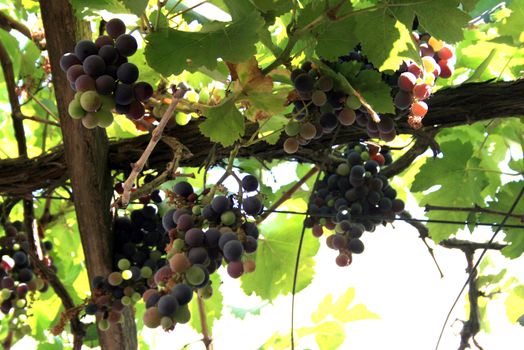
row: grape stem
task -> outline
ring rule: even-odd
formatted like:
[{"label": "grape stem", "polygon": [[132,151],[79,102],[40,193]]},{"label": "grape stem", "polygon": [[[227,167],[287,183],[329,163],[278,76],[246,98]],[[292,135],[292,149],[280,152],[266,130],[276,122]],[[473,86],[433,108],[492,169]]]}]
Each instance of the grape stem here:
[{"label": "grape stem", "polygon": [[175,89],[173,94],[173,98],[168,108],[162,117],[159,123],[153,131],[150,141],[146,148],[137,162],[133,164],[131,173],[124,183],[123,188],[123,192],[119,200],[120,202],[118,206],[125,208],[129,203],[131,195],[131,190],[136,179],[142,170],[159,140],[161,139],[163,131],[168,122],[171,118],[176,106],[181,98],[186,94],[187,88],[182,85]]},{"label": "grape stem", "polygon": [[[495,215],[504,216],[508,213],[485,208],[483,208],[477,205],[470,207],[455,207],[439,206],[427,204],[424,208],[426,212],[433,211],[449,211],[464,212],[483,213]],[[524,223],[524,214],[512,214],[508,216],[510,217],[519,219]]]},{"label": "grape stem", "polygon": [[199,312],[199,316],[201,325],[203,338],[202,340],[206,348],[206,350],[213,350],[212,338],[210,336],[206,318],[205,307],[204,301],[200,295],[198,295],[197,299]]}]

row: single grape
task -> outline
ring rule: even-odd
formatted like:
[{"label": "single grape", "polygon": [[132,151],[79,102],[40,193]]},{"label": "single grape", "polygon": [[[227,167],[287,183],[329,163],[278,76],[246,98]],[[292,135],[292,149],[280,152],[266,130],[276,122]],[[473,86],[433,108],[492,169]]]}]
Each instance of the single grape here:
[{"label": "single grape", "polygon": [[448,45],[444,45],[438,52],[438,57],[442,60],[447,60],[451,59],[454,55],[452,48]]},{"label": "single grape", "polygon": [[329,112],[321,115],[319,120],[320,124],[324,130],[331,130],[335,129],[338,124],[338,120],[336,115],[333,113]]},{"label": "single grape", "polygon": [[181,273],[186,271],[191,265],[190,261],[184,253],[178,253],[172,256],[169,260],[169,264],[172,271],[177,273]]},{"label": "single grape", "polygon": [[204,241],[204,232],[200,229],[196,228],[192,228],[192,229],[187,230],[185,234],[184,239],[187,245],[191,247],[198,247],[203,245]]},{"label": "single grape", "polygon": [[86,91],[81,95],[80,102],[81,107],[87,112],[94,112],[100,108],[101,104],[101,100],[98,94],[94,91]]},{"label": "single grape", "polygon": [[428,84],[422,83],[421,84],[417,84],[413,89],[413,95],[416,99],[421,100],[423,100],[429,97],[431,93],[431,88]]},{"label": "single grape", "polygon": [[96,55],[98,53],[98,49],[96,45],[92,41],[88,40],[80,40],[76,45],[74,51],[75,55],[83,62],[86,58],[92,55]]},{"label": "single grape", "polygon": [[428,44],[432,47],[435,52],[437,52],[441,50],[444,46],[444,44],[442,41],[437,39],[433,37],[430,37],[428,40]]},{"label": "single grape", "polygon": [[128,57],[132,55],[137,51],[138,45],[136,39],[132,36],[128,34],[122,34],[116,38],[115,45],[115,46],[119,53],[123,56]]},{"label": "single grape", "polygon": [[119,272],[113,272],[109,274],[107,279],[108,283],[112,286],[116,286],[120,285],[123,281],[123,278],[121,273]]},{"label": "single grape", "polygon": [[404,91],[398,91],[395,96],[394,99],[394,103],[397,108],[403,110],[408,109],[411,104],[413,99],[412,94]]},{"label": "single grape", "polygon": [[227,197],[223,196],[217,196],[212,199],[211,204],[212,209],[218,214],[222,214],[225,211],[229,209],[230,205],[229,199]]},{"label": "single grape", "polygon": [[144,325],[149,328],[156,328],[161,325],[160,324],[161,320],[161,316],[158,308],[156,307],[151,307],[147,309],[146,310],[143,317],[143,319]]},{"label": "single grape", "polygon": [[126,29],[126,27],[123,21],[117,18],[113,18],[106,23],[105,28],[108,35],[114,39],[118,38],[121,35],[125,33]]},{"label": "single grape", "polygon": [[418,78],[422,76],[423,72],[421,68],[415,63],[408,64],[407,71],[411,73],[416,77]]},{"label": "single grape", "polygon": [[227,267],[227,271],[229,275],[233,278],[237,278],[241,276],[244,272],[244,267],[242,262],[240,261],[232,261],[228,263]]},{"label": "single grape", "polygon": [[320,90],[317,90],[312,93],[311,99],[314,105],[319,106],[319,107],[325,105],[327,101],[327,96],[325,92]]},{"label": "single grape", "polygon": [[336,258],[336,264],[341,267],[347,266],[351,263],[351,259],[350,258],[347,254],[341,253]]},{"label": "single grape", "polygon": [[351,109],[354,110],[356,110],[360,108],[361,106],[361,101],[354,95],[349,95],[346,101],[346,106]]},{"label": "single grape", "polygon": [[[112,94],[115,89],[116,84],[114,78],[109,75],[101,75],[96,79],[95,84],[96,90],[99,94],[104,95],[108,95]],[[78,88],[78,80],[77,82],[77,90]],[[83,90],[78,90],[81,91]]]},{"label": "single grape", "polygon": [[86,112],[82,107],[79,100],[74,99],[69,103],[68,108],[68,112],[72,119],[79,119],[83,118],[86,114]]},{"label": "single grape", "polygon": [[300,131],[299,133],[301,137],[307,140],[311,140],[312,139],[316,136],[316,126],[309,122],[305,122],[307,123],[303,123],[300,127]]},{"label": "single grape", "polygon": [[441,70],[440,75],[441,78],[448,78],[452,76],[453,74],[453,69],[446,60],[440,60],[438,64]]},{"label": "single grape", "polygon": [[291,120],[290,120],[286,126],[284,132],[285,130],[286,135],[291,136],[295,136],[300,132],[300,128],[301,124],[295,121]]},{"label": "single grape", "polygon": [[107,45],[112,46],[114,45],[114,40],[109,36],[105,35],[101,35],[95,40],[95,44],[99,50],[102,47]]},{"label": "single grape", "polygon": [[330,91],[333,87],[334,86],[334,82],[332,78],[328,76],[322,76],[316,81],[315,86],[320,90],[326,92]]},{"label": "single grape", "polygon": [[378,131],[380,131],[382,133],[386,133],[390,132],[395,129],[395,123],[391,117],[387,116],[382,116],[380,121],[377,125]]},{"label": "single grape", "polygon": [[131,84],[135,82],[138,78],[139,74],[139,71],[136,65],[132,64],[134,63],[124,63],[118,67],[117,72],[117,78],[123,83],[127,84]]},{"label": "single grape", "polygon": [[432,57],[435,53],[435,52],[432,47],[431,47],[427,44],[424,43],[419,45],[420,52],[420,56],[425,57]]},{"label": "single grape", "polygon": [[256,223],[252,222],[245,222],[243,225],[244,232],[248,235],[256,239],[258,239],[259,235],[259,231],[256,225]]},{"label": "single grape", "polygon": [[185,181],[181,181],[176,183],[173,188],[173,192],[182,197],[186,198],[190,195],[194,193],[194,189],[193,189],[192,185]]},{"label": "single grape", "polygon": [[173,318],[176,323],[183,324],[188,323],[191,317],[191,314],[187,305],[182,305],[184,306],[179,307],[175,313],[173,317]]},{"label": "single grape", "polygon": [[237,240],[230,240],[224,245],[223,250],[224,257],[229,261],[235,261],[240,260],[241,257],[244,251],[244,249],[241,242]]},{"label": "single grape", "polygon": [[106,66],[105,62],[103,58],[96,54],[94,55],[88,56],[83,62],[83,66],[85,73],[95,78],[105,73]]},{"label": "single grape", "polygon": [[182,283],[181,283],[174,286],[171,291],[171,295],[173,295],[177,300],[179,305],[184,305],[188,304],[191,300],[193,296],[193,290],[189,285]]},{"label": "single grape", "polygon": [[299,147],[299,144],[296,138],[287,138],[284,143],[283,146],[285,152],[289,154],[292,154],[297,152]]},{"label": "single grape", "polygon": [[356,119],[356,115],[355,113],[352,109],[345,107],[338,114],[337,118],[341,125],[346,126],[352,125],[355,121]]},{"label": "single grape", "polygon": [[258,189],[258,181],[256,177],[252,175],[247,175],[242,178],[242,188],[246,191],[248,192],[255,191]]},{"label": "single grape", "polygon": [[103,60],[106,64],[106,71],[108,67],[108,66],[112,65],[117,61],[118,57],[118,51],[112,46],[114,45],[105,45],[101,47],[100,48],[98,54]]},{"label": "single grape", "polygon": [[100,110],[94,113],[96,115],[97,121],[97,125],[102,128],[106,128],[110,126],[114,120],[113,115],[110,110],[101,108]]},{"label": "single grape", "polygon": [[173,296],[168,294],[161,297],[158,302],[158,313],[162,316],[172,316],[175,312],[179,305],[177,299]]},{"label": "single grape", "polygon": [[77,78],[85,73],[82,65],[78,64],[74,64],[68,68],[66,75],[69,82],[74,83],[77,79]]},{"label": "single grape", "polygon": [[359,239],[357,238],[353,238],[347,243],[347,247],[352,253],[359,254],[363,252],[364,250],[364,246],[363,242]]},{"label": "single grape", "polygon": [[227,233],[222,234],[220,238],[219,237],[218,245],[221,251],[222,250],[223,250],[226,243],[232,240],[237,240],[237,237],[235,233],[231,232],[227,232]]},{"label": "single grape", "polygon": [[234,212],[232,211],[225,211],[220,215],[220,219],[223,225],[230,226],[234,224],[236,220],[236,216]]},{"label": "single grape", "polygon": [[263,207],[262,203],[258,197],[249,197],[245,198],[242,204],[243,209],[248,215],[252,215],[253,216],[257,215],[262,211]]},{"label": "single grape", "polygon": [[134,98],[133,89],[131,85],[119,83],[116,88],[115,93],[115,101],[117,105],[129,105],[135,100]]},{"label": "single grape", "polygon": [[138,82],[133,86],[134,94],[136,99],[142,102],[146,101],[153,96],[153,88],[149,83],[143,82]]},{"label": "single grape", "polygon": [[145,113],[145,109],[141,102],[137,101],[138,100],[133,100],[130,104],[126,114],[126,117],[133,120],[137,120],[143,117]]},{"label": "single grape", "polygon": [[306,73],[305,71],[299,68],[295,69],[291,72],[290,77],[291,81],[293,81],[297,78],[296,77],[304,73]]},{"label": "single grape", "polygon": [[297,90],[301,92],[312,92],[314,88],[315,81],[313,77],[306,73],[304,73],[297,76],[294,81],[294,84]]},{"label": "single grape", "polygon": [[415,75],[409,72],[405,72],[400,75],[398,79],[398,83],[397,83],[400,89],[407,92],[411,92],[416,83],[417,79]]},{"label": "single grape", "polygon": [[255,261],[251,260],[248,260],[244,262],[243,265],[244,272],[249,273],[255,271],[256,267],[256,265]]},{"label": "single grape", "polygon": [[81,65],[82,62],[80,60],[75,54],[71,53],[66,53],[61,57],[60,62],[60,66],[63,71],[66,72],[71,66],[76,65]]},{"label": "single grape", "polygon": [[197,286],[201,284],[205,281],[205,275],[206,277],[204,270],[197,265],[194,265],[187,269],[185,276],[187,281],[190,285]]},{"label": "single grape", "polygon": [[90,76],[86,74],[83,74],[76,79],[75,83],[75,87],[78,92],[93,91],[95,90],[95,80]]},{"label": "single grape", "polygon": [[423,117],[427,114],[428,110],[428,107],[426,103],[422,101],[416,101],[418,102],[414,102],[411,106],[411,112],[414,116]]},{"label": "single grape", "polygon": [[387,133],[380,133],[380,138],[385,141],[388,142],[390,142],[394,140],[397,134],[395,129],[393,129],[393,130]]}]

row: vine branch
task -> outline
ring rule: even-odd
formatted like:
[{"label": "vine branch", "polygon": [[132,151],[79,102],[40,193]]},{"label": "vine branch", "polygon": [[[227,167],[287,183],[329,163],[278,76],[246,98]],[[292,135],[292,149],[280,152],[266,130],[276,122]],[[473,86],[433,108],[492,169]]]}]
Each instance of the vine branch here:
[{"label": "vine branch", "polygon": [[199,316],[201,324],[203,338],[202,340],[206,348],[206,350],[213,350],[212,339],[210,335],[209,330],[207,323],[205,309],[205,305],[203,300],[201,296],[199,294],[197,297]]},{"label": "vine branch", "polygon": [[[498,211],[487,208],[483,208],[477,205],[470,207],[456,207],[440,206],[427,204],[425,207],[425,212],[434,211],[443,211],[462,212],[466,212],[483,213],[504,216],[508,214],[505,212]],[[524,223],[524,214],[510,214],[509,217],[520,219]]]},{"label": "vine branch", "polygon": [[31,32],[27,26],[9,16],[5,13],[2,11],[0,11],[0,28],[2,28],[8,31],[12,29],[16,30],[31,40],[33,40]]}]

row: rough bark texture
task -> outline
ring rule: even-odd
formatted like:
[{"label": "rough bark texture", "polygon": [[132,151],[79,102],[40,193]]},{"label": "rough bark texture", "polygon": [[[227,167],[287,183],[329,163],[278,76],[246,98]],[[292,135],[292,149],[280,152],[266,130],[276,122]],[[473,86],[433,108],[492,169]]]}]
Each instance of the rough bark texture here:
[{"label": "rough bark texture", "polygon": [[[68,103],[73,99],[73,93],[66,78],[59,65],[60,56],[66,52],[72,51],[81,28],[74,18],[72,8],[67,0],[41,0],[40,5],[52,69],[53,80],[63,137],[63,146],[60,164],[61,173],[58,177],[63,177],[66,171],[71,181],[78,224],[89,277],[91,278],[97,275],[105,275],[111,271],[112,264],[111,257],[110,203],[112,191],[111,179],[108,164],[108,142],[105,130],[98,128],[91,130],[85,129],[79,121],[69,118],[67,110]],[[99,332],[102,349],[123,349],[128,350],[137,348],[136,331],[133,315],[129,312],[126,316],[123,324],[111,328],[106,332]],[[34,173],[29,175],[34,180],[42,174]]]},{"label": "rough bark texture", "polygon": [[[511,82],[485,83],[467,84],[454,88],[439,91],[429,101],[429,113],[424,119],[423,132],[431,134],[441,128],[467,124],[482,120],[524,115],[524,79]],[[63,147],[57,147],[47,154],[31,159],[16,158],[0,161],[0,193],[17,196],[38,189],[63,183],[67,177]],[[217,161],[227,157],[229,150],[212,144],[209,140],[201,135],[196,121],[184,126],[179,126],[166,130],[167,135],[175,137],[190,149],[193,154],[191,158],[184,160],[181,164],[185,166],[201,166],[214,148]],[[274,146],[261,142],[249,148],[240,148],[239,157],[254,156],[262,160],[283,159],[295,159],[308,162],[320,162],[324,156],[323,146],[331,141],[332,135],[326,135],[325,137],[301,148],[297,154],[289,156],[282,149],[282,140]],[[138,159],[149,141],[149,134],[109,143],[109,169],[125,172],[130,172],[130,164]],[[160,142],[149,159],[148,164],[150,168],[164,169],[166,163],[172,160],[172,152],[166,144]],[[363,129],[356,127],[347,127],[340,130],[336,142],[341,143],[353,141],[367,137]],[[63,127],[68,130],[75,125],[76,132],[94,136],[94,133],[85,131],[68,117],[62,121]],[[61,88],[69,96],[73,95],[62,72],[57,78],[62,84]],[[400,133],[411,133],[415,132],[404,122],[399,122],[397,128]],[[256,129],[252,127],[245,132],[249,136]],[[402,167],[392,170],[391,175],[399,173]],[[104,157],[98,159],[99,165]],[[415,157],[419,154],[411,154]]]}]

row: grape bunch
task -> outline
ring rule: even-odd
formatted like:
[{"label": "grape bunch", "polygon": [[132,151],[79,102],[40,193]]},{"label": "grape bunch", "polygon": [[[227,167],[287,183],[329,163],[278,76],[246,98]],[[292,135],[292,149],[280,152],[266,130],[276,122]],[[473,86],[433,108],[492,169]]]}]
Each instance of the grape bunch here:
[{"label": "grape bunch", "polygon": [[[29,244],[27,235],[22,230],[22,226],[21,222],[8,223],[5,227],[5,236],[0,238],[0,255],[2,259],[0,263],[0,311],[9,318],[9,328],[18,339],[31,333],[31,327],[27,324],[28,312],[31,301],[35,299],[35,293],[38,291],[42,293],[46,292],[49,288],[47,281],[39,277],[39,273],[35,270],[33,265],[29,256],[25,251],[29,249]],[[53,265],[48,253],[52,248],[52,243],[48,241],[41,243],[41,248],[44,254],[43,263],[56,272],[56,267]]]},{"label": "grape bunch", "polygon": [[97,276],[92,280],[93,292],[92,298],[86,305],[85,310],[86,314],[99,316],[100,320],[98,324],[101,330],[108,330],[112,324],[117,323],[122,319],[122,312],[126,306],[129,306],[141,300],[143,293],[154,284],[155,273],[167,264],[165,257],[165,247],[169,243],[169,239],[162,225],[161,219],[153,205],[146,205],[142,208],[132,211],[129,217],[125,216],[116,217],[113,224],[114,241],[113,272],[106,276]]},{"label": "grape bunch", "polygon": [[448,78],[452,76],[456,59],[453,47],[427,34],[420,35],[414,31],[413,36],[419,47],[419,51],[421,58],[422,66],[412,61],[404,62],[399,71],[397,83],[399,90],[394,97],[395,106],[400,110],[407,110],[409,114],[408,119],[408,123],[415,129],[422,127],[422,120],[428,111],[428,106],[425,101],[429,98],[437,78]]},{"label": "grape bunch", "polygon": [[391,141],[396,137],[395,122],[388,116],[382,116],[380,123],[376,123],[356,95],[349,95],[337,89],[335,82],[332,77],[326,75],[310,62],[305,62],[301,67],[292,71],[291,76],[296,92],[293,98],[294,107],[291,118],[285,128],[285,132],[288,137],[283,144],[285,152],[292,154],[298,151],[299,146],[308,144],[312,139],[316,139],[335,130],[338,125],[347,126],[352,125],[356,122],[359,126],[366,127],[370,137],[378,137],[386,141]]},{"label": "grape bunch", "polygon": [[153,95],[153,89],[151,85],[145,82],[137,82],[139,71],[135,64],[128,62],[128,57],[132,56],[137,50],[138,44],[134,37],[125,33],[126,29],[125,24],[119,19],[111,19],[105,26],[108,35],[101,35],[93,42],[89,40],[82,40],[77,43],[74,49],[74,53],[65,53],[60,60],[61,69],[65,72],[72,88],[76,93],[68,108],[69,115],[75,119],[81,119],[82,123],[86,128],[107,127],[113,123],[113,111],[120,114],[125,114],[129,119],[136,120],[142,118],[146,112],[143,103]]},{"label": "grape bunch", "polygon": [[[191,317],[188,305],[196,291],[201,298],[209,298],[213,292],[210,277],[225,261],[227,272],[231,277],[236,278],[255,269],[255,263],[248,256],[256,251],[259,232],[255,222],[248,220],[248,216],[255,217],[262,211],[263,207],[257,195],[247,196],[242,199],[237,195],[224,196],[204,191],[201,197],[197,195],[190,184],[186,182],[179,182],[174,186],[171,198],[176,207],[167,211],[161,220],[172,242],[166,247],[168,264],[157,271],[155,275],[155,286],[144,293],[143,298],[147,307],[144,317],[144,324],[152,329],[160,326],[165,330],[172,330],[176,323],[187,323]],[[244,193],[256,192],[259,182],[253,175],[247,175],[241,180]]]},{"label": "grape bunch", "polygon": [[381,167],[392,162],[391,154],[377,145],[369,144],[357,144],[348,148],[342,155],[346,160],[330,167],[325,173],[322,179],[318,181],[310,200],[308,212],[311,216],[306,219],[305,223],[306,227],[310,227],[316,237],[322,236],[324,229],[334,230],[335,234],[328,236],[326,241],[329,248],[340,251],[335,263],[340,266],[346,266],[352,263],[352,254],[361,254],[365,248],[361,238],[365,231],[373,232],[377,225],[394,221],[395,215],[404,209],[404,202],[396,197],[398,192],[390,186],[386,177],[380,174]]}]

